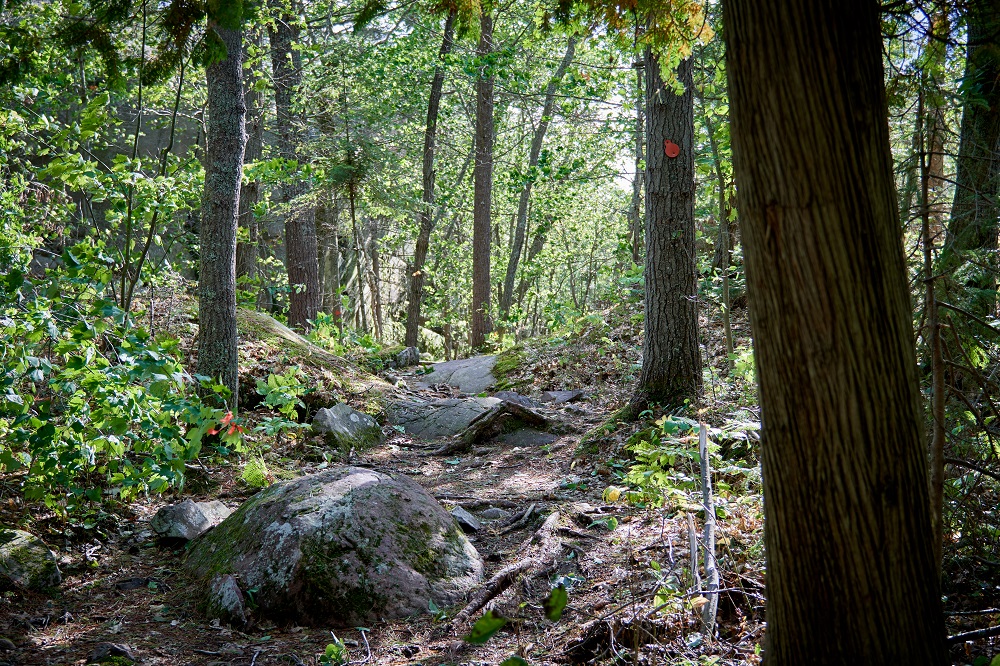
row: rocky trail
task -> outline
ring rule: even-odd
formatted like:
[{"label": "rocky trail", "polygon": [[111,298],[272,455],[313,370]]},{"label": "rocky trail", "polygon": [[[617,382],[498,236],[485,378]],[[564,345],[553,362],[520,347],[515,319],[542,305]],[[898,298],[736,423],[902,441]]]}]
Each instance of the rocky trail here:
[{"label": "rocky trail", "polygon": [[[136,505],[130,518],[108,516],[92,526],[51,528],[47,537],[62,571],[61,591],[54,596],[15,589],[3,592],[0,617],[0,664],[37,665],[108,663],[232,666],[351,664],[499,664],[515,654],[530,664],[581,663],[673,663],[684,656],[696,661],[707,649],[694,608],[659,614],[653,602],[663,585],[677,585],[687,565],[688,528],[682,516],[605,501],[602,494],[621,469],[614,459],[579,454],[580,437],[607,418],[607,407],[578,389],[526,395],[494,389],[494,356],[437,364],[429,374],[412,369],[387,372],[387,422],[383,427],[343,404],[320,411],[315,439],[340,448],[353,441],[376,442],[371,448],[358,447],[342,461],[298,457],[302,450],[273,452],[287,466],[286,479],[257,494],[240,483],[232,467],[192,468],[186,504],[150,522],[167,502],[159,498]],[[422,544],[438,540],[437,561],[400,587],[381,543],[362,555],[368,536],[344,536],[328,563],[365,561],[370,569],[351,572],[365,600],[398,587],[401,595],[337,621],[322,617],[323,594],[338,587],[325,579],[266,578],[290,560],[287,551],[269,552],[268,530],[278,525],[283,546],[309,495],[325,542],[340,511],[355,511],[341,526],[372,523],[382,536],[388,524],[397,526],[386,542],[405,542],[404,513],[434,518]],[[727,643],[717,663],[752,663],[760,632],[760,591],[753,580],[734,577],[732,591],[720,599],[720,626]],[[505,626],[482,646],[461,640],[486,608],[509,619]],[[557,623],[546,618],[543,602],[557,584],[568,590],[568,604]],[[241,565],[225,565],[237,575],[210,577],[222,551]],[[357,495],[373,479],[394,490],[390,494]],[[257,528],[242,531],[226,525],[249,525],[250,514],[266,516]],[[234,509],[238,513],[191,543],[186,539],[223,519]],[[333,641],[342,641],[347,656],[323,656]],[[413,496],[401,510],[384,497]],[[262,505],[260,497],[279,496],[287,503]],[[344,508],[343,497],[352,497],[359,506]]]}]

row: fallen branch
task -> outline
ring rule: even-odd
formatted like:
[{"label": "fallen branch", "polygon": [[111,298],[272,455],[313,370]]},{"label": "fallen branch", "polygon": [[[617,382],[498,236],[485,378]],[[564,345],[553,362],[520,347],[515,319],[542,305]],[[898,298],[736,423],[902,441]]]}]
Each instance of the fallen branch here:
[{"label": "fallen branch", "polygon": [[531,520],[536,508],[536,504],[532,503],[520,516],[515,516],[511,521],[499,534],[505,534],[525,526]]},{"label": "fallen branch", "polygon": [[1000,481],[1000,474],[991,471],[981,466],[974,463],[956,458],[947,457],[943,459],[945,463],[950,464],[954,466],[961,467],[975,471],[983,475],[991,478],[997,481]]},{"label": "fallen branch", "polygon": [[949,644],[954,644],[977,639],[996,636],[1000,636],[1000,625],[988,628],[970,631],[950,636],[945,640]]},{"label": "fallen branch", "polygon": [[454,629],[468,621],[471,616],[509,588],[522,574],[542,569],[551,561],[561,548],[561,541],[555,536],[560,515],[556,510],[547,517],[543,525],[520,547],[522,552],[533,546],[537,546],[535,555],[525,558],[498,571],[490,580],[483,584],[480,590],[467,605],[452,621],[450,628]]}]

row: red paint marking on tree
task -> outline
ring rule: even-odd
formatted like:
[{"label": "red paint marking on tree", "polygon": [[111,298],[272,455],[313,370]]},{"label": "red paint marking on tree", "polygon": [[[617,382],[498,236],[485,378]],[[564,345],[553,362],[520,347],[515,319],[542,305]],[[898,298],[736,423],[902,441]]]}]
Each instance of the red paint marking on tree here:
[{"label": "red paint marking on tree", "polygon": [[675,158],[679,156],[680,152],[680,147],[669,139],[664,139],[664,151],[665,155],[669,158]]}]

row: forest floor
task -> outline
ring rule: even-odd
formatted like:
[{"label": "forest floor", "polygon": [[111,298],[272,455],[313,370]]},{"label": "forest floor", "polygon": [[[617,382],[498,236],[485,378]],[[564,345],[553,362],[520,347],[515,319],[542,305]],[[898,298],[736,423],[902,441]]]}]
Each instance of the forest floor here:
[{"label": "forest floor", "polygon": [[[635,326],[584,326],[569,338],[530,342],[506,357],[518,361],[504,372],[500,384],[536,397],[543,390],[582,389],[588,395],[584,401],[542,409],[555,436],[549,443],[520,445],[505,436],[490,440],[460,455],[433,456],[432,447],[387,427],[385,444],[332,463],[318,454],[322,443],[312,435],[278,441],[262,453],[270,480],[290,478],[342,462],[410,476],[446,507],[461,506],[477,513],[490,506],[529,519],[510,525],[511,520],[487,521],[470,539],[486,563],[485,579],[522,559],[545,516],[558,511],[559,560],[540,575],[526,575],[492,601],[492,608],[511,621],[484,646],[463,642],[469,623],[454,626],[450,620],[460,608],[363,627],[302,627],[260,618],[239,631],[206,618],[199,606],[203,591],[183,575],[184,550],[157,542],[147,523],[158,509],[178,497],[152,497],[84,522],[69,521],[41,511],[29,516],[30,528],[58,553],[64,584],[56,597],[9,590],[0,596],[0,636],[11,639],[16,649],[0,653],[0,665],[46,666],[86,664],[95,646],[107,642],[126,646],[141,664],[223,666],[318,665],[326,646],[338,638],[348,647],[351,664],[497,665],[516,654],[532,665],[602,663],[659,664],[757,664],[764,632],[763,521],[759,487],[731,495],[717,529],[721,574],[717,633],[712,641],[704,635],[691,575],[688,518],[697,508],[669,502],[662,507],[609,500],[606,490],[620,482],[631,461],[626,442],[645,424],[619,425],[594,441],[593,434],[626,399],[639,356]],[[184,495],[197,501],[218,499],[234,508],[258,491],[243,481],[238,460],[217,458],[191,469]],[[753,402],[736,382],[712,382],[706,388],[705,420],[721,422],[736,404]],[[384,400],[452,395],[446,387],[421,388],[414,371],[388,374],[397,386],[385,389]],[[25,524],[25,506],[17,495],[0,483],[0,524]],[[570,599],[562,618],[555,624],[544,617],[542,602],[557,581],[567,587]],[[262,347],[256,359],[241,359],[241,366],[280,372]],[[361,406],[371,399],[367,394],[341,396]],[[707,364],[718,366],[725,352],[708,353]],[[703,330],[713,331],[717,322],[703,320]],[[737,333],[745,337],[745,322],[737,323]]]}]

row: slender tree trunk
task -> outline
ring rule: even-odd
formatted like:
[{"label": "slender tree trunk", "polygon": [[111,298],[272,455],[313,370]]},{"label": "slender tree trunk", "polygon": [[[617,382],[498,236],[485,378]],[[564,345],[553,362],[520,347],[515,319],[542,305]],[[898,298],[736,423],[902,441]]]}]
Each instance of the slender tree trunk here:
[{"label": "slender tree trunk", "polygon": [[238,364],[235,280],[236,232],[245,144],[245,104],[242,74],[242,50],[240,28],[224,27],[210,18],[209,27],[226,47],[226,57],[206,67],[208,115],[205,186],[200,234],[198,373],[218,379],[230,390],[229,408],[235,413],[238,406]]},{"label": "slender tree trunk", "polygon": [[643,147],[645,135],[644,131],[643,104],[644,99],[643,90],[643,73],[642,68],[645,64],[635,63],[636,87],[636,111],[634,141],[635,147],[634,173],[630,211],[630,217],[632,248],[632,263],[638,265],[642,258],[643,240],[643,222],[641,207],[642,184],[644,177],[642,165],[644,159],[643,152]]},{"label": "slender tree trunk", "polygon": [[768,581],[765,659],[767,666],[869,664],[934,665],[948,664],[938,579],[932,551],[927,478],[908,290],[893,179],[883,78],[879,4],[868,0],[775,1],[725,0],[723,5],[735,164],[763,423],[762,452]]},{"label": "slender tree trunk", "polygon": [[976,0],[970,3],[967,15],[968,43],[965,80],[966,98],[963,109],[954,201],[939,270],[950,271],[973,256],[977,266],[966,286],[970,289],[969,307],[976,315],[992,316],[996,309],[996,292],[995,259],[1000,221],[1000,89],[1000,0]]},{"label": "slender tree trunk", "polygon": [[339,204],[329,192],[323,192],[318,199],[316,213],[318,242],[320,246],[320,280],[323,297],[322,302],[322,309],[333,316],[335,322],[339,324],[341,317],[341,256],[339,244]]},{"label": "slender tree trunk", "polygon": [[[252,180],[242,185],[240,196],[239,219],[237,224],[247,230],[247,241],[237,243],[236,258],[236,278],[245,277],[253,279],[257,277],[257,262],[260,255],[259,248],[260,239],[259,226],[253,211],[260,200],[260,185],[258,181]],[[261,94],[254,89],[256,77],[251,69],[245,69],[244,74],[244,92],[246,103],[246,122],[247,140],[245,152],[244,164],[261,160],[263,152],[263,112]],[[247,35],[248,39],[247,45],[261,46],[262,36],[260,30],[253,30]],[[248,58],[248,49],[244,49],[244,63]]]},{"label": "slender tree trunk", "polygon": [[438,114],[445,76],[444,60],[451,52],[454,42],[454,25],[457,15],[457,9],[452,9],[448,14],[445,22],[443,39],[439,52],[439,58],[432,81],[424,136],[422,205],[419,216],[419,229],[410,276],[405,335],[405,346],[417,346],[419,334],[421,304],[425,279],[423,268],[428,252],[430,236],[434,221],[435,179],[434,164]]},{"label": "slender tree trunk", "polygon": [[[942,562],[943,532],[942,512],[943,508],[944,454],[945,384],[941,334],[935,287],[933,254],[934,242],[931,225],[931,203],[930,194],[931,172],[927,148],[937,146],[935,136],[937,128],[935,118],[926,118],[924,101],[925,95],[923,87],[920,92],[918,114],[924,120],[921,124],[919,163],[920,161],[922,239],[924,263],[925,303],[926,328],[923,334],[927,345],[932,373],[931,425],[932,431],[928,452],[929,470],[929,488],[934,559],[939,572]],[[931,136],[929,141],[923,129],[930,126]]]},{"label": "slender tree trunk", "polygon": [[648,403],[658,403],[666,407],[675,407],[698,396],[702,377],[697,315],[697,285],[694,216],[694,183],[693,60],[688,57],[678,67],[676,76],[685,89],[683,95],[677,95],[662,83],[659,60],[648,50],[646,60],[647,123],[645,305],[643,364],[638,387],[628,410],[634,418]]},{"label": "slender tree trunk", "polygon": [[371,221],[370,258],[371,265],[370,276],[370,289],[372,297],[372,308],[374,329],[377,341],[383,340],[383,322],[380,271],[380,258],[378,246],[380,236],[379,231],[379,219],[374,217]]},{"label": "slender tree trunk", "polygon": [[474,173],[473,275],[473,288],[471,310],[470,346],[473,350],[482,347],[491,328],[489,316],[490,296],[491,210],[493,177],[494,109],[494,75],[487,60],[493,49],[493,19],[490,7],[486,6],[482,9],[479,45],[477,51],[481,71],[476,83],[477,101],[475,130],[476,150]]},{"label": "slender tree trunk", "polygon": [[526,180],[520,194],[513,240],[511,244],[511,252],[506,271],[500,305],[501,316],[506,319],[511,308],[516,274],[521,255],[521,250],[526,235],[529,201],[543,141],[553,113],[555,101],[555,93],[575,55],[577,36],[572,34],[568,40],[565,55],[547,84],[541,119],[536,127],[530,147]]},{"label": "slender tree trunk", "polygon": [[[284,201],[290,205],[285,225],[286,266],[290,290],[288,322],[290,326],[307,329],[319,310],[322,300],[319,284],[318,253],[314,205],[308,198],[308,186],[304,183],[293,182],[286,185]],[[283,11],[273,25],[269,27],[277,122],[279,155],[292,162],[298,160],[301,137],[296,125],[299,119],[292,108],[293,96],[301,82],[301,64],[298,52],[292,47],[298,40],[297,17]],[[272,0],[272,8],[284,6],[276,0]]]}]

